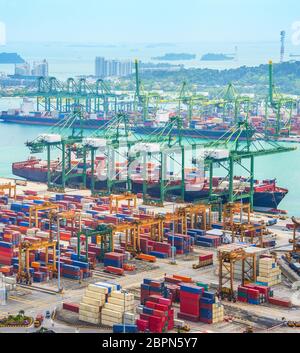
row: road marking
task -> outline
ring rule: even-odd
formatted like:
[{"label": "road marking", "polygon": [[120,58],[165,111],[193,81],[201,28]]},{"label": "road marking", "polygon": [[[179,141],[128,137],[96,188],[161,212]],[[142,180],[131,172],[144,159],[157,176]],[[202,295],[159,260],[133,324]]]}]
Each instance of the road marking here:
[{"label": "road marking", "polygon": [[30,300],[22,299],[24,298],[19,298],[12,296],[11,296],[7,299],[15,301],[22,303],[31,303],[31,302]]}]

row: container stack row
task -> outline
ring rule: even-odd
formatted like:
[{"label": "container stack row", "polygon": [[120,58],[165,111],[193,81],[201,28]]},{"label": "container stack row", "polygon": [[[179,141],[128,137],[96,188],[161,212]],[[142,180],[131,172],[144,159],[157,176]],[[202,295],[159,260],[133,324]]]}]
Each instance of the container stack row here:
[{"label": "container stack row", "polygon": [[188,235],[178,234],[173,235],[172,233],[167,233],[168,240],[168,244],[173,245],[173,242],[176,249],[176,254],[181,255],[190,253],[192,248],[193,243],[192,240],[191,236]]},{"label": "container stack row", "polygon": [[281,271],[279,267],[274,258],[266,257],[259,259],[259,275],[257,278],[257,282],[262,285],[270,287],[281,283]]},{"label": "container stack row", "polygon": [[136,322],[139,332],[161,333],[170,331],[174,329],[174,309],[172,309],[172,304],[171,300],[158,295],[154,295],[148,297],[145,303],[141,308],[140,318]]},{"label": "container stack row", "polygon": [[135,324],[135,317],[134,312],[135,308],[134,301],[134,295],[129,293],[123,293],[119,291],[113,291],[107,300],[102,310],[101,319],[101,323],[106,326],[113,327],[113,326],[124,322],[127,324],[131,325]]},{"label": "container stack row", "polygon": [[101,321],[101,309],[105,303],[106,299],[106,294],[107,290],[101,286],[93,285],[89,285],[86,290],[79,307],[79,320],[85,322],[98,325]]},{"label": "container stack row", "polygon": [[241,302],[257,305],[268,302],[269,298],[273,296],[273,292],[271,288],[259,285],[256,283],[252,284],[246,284],[243,286],[239,286],[238,289],[238,300]]},{"label": "container stack row", "polygon": [[194,322],[203,322],[209,324],[218,323],[224,321],[224,307],[217,300],[215,294],[210,292],[206,291],[204,287],[192,284],[180,284],[180,311],[178,314],[178,318],[184,320]]}]

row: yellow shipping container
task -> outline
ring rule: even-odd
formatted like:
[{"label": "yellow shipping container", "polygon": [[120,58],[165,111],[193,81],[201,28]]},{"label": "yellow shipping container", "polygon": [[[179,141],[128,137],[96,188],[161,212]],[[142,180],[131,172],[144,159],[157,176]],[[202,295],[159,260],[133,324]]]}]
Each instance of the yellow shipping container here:
[{"label": "yellow shipping container", "polygon": [[79,315],[79,320],[83,322],[87,322],[88,323],[97,325],[100,324],[100,317],[99,319],[95,319],[88,317],[87,317],[83,315]]},{"label": "yellow shipping container", "polygon": [[90,312],[80,309],[79,311],[79,315],[80,315],[93,319],[100,319],[101,316],[100,313],[96,313]]},{"label": "yellow shipping container", "polygon": [[[112,298],[116,298],[122,300],[124,300],[124,294],[118,291],[114,291],[116,292],[112,292],[111,297]],[[125,296],[126,300],[131,301],[129,300],[134,301],[134,295],[130,293],[129,293],[125,294]]]},{"label": "yellow shipping container", "polygon": [[106,295],[107,293],[108,295],[108,290],[109,292],[108,288],[98,286],[94,285],[89,285],[88,288],[89,291],[93,291],[98,293]]},{"label": "yellow shipping container", "polygon": [[134,306],[132,305],[117,305],[109,303],[106,303],[104,307],[106,308],[104,309],[108,309],[113,311],[122,312],[126,311],[130,312],[130,311],[134,310]]},{"label": "yellow shipping container", "polygon": [[105,295],[98,292],[87,290],[86,289],[85,296],[93,299],[100,300],[105,302],[106,297],[105,296]]},{"label": "yellow shipping container", "polygon": [[104,305],[105,303],[105,301],[101,300],[94,299],[86,296],[84,296],[82,300],[82,301],[84,304],[88,304],[94,306],[100,307]]},{"label": "yellow shipping container", "polygon": [[130,306],[134,305],[134,300],[128,299],[130,300],[125,300],[125,301],[120,299],[111,297],[111,298],[108,299],[108,303],[121,306],[124,306],[124,303],[126,306]]},{"label": "yellow shipping container", "polygon": [[119,319],[123,317],[122,313],[117,311],[115,311],[108,309],[105,307],[102,310],[102,316],[106,316],[114,318],[118,318]]},{"label": "yellow shipping container", "polygon": [[101,321],[102,325],[105,321],[105,323],[109,323],[113,325],[114,324],[118,324],[122,322],[123,320],[121,319],[115,318],[108,316],[104,315],[102,316],[101,317]]},{"label": "yellow shipping container", "polygon": [[88,304],[82,303],[80,303],[79,308],[81,310],[82,310],[92,313],[100,313],[100,307],[98,306],[93,306]]}]

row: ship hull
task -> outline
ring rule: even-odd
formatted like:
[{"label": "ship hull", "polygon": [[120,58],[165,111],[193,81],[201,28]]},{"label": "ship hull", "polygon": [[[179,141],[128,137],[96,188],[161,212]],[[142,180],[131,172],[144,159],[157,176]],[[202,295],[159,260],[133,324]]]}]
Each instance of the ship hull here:
[{"label": "ship hull", "polygon": [[[279,205],[284,198],[287,194],[288,190],[281,190],[283,191],[263,192],[254,192],[254,207],[268,209],[277,209]],[[12,167],[13,174],[17,176],[31,181],[38,182],[47,183],[47,171],[41,171],[37,169],[18,168]],[[192,191],[185,191],[185,202],[190,202],[201,201],[201,199],[207,199],[209,195],[207,188],[202,190]],[[160,194],[160,189],[158,185],[157,186],[149,187],[147,191],[150,196],[154,198],[159,198]],[[132,181],[133,193],[142,193],[144,184]],[[107,186],[106,181],[95,181],[95,190],[105,190]],[[170,195],[176,196],[180,196],[180,190],[171,190]],[[126,189],[126,182],[118,184],[119,189]],[[87,180],[87,187],[91,188],[91,179],[88,175]],[[228,202],[227,196],[222,195],[221,198],[224,203]],[[76,185],[77,181],[79,185],[80,180],[72,179],[72,185]],[[244,199],[243,202],[249,202],[249,199]]]},{"label": "ship hull", "polygon": [[[170,131],[165,131],[164,127],[135,126],[130,128],[134,133],[143,135],[147,135],[152,134],[155,130],[158,134],[162,133],[162,135],[170,134],[172,136],[177,136],[181,134],[186,137],[198,139],[209,139],[214,140],[231,138],[231,140],[235,140],[239,135],[239,140],[241,141],[245,140],[249,137],[247,131],[237,132],[234,134],[231,132],[225,130],[211,129],[196,129],[186,128],[182,130],[177,129],[173,129]],[[58,124],[63,119],[55,118],[49,118],[25,116],[11,115],[1,114],[0,119],[5,123],[28,125],[37,126],[53,126]],[[81,127],[79,120],[78,122],[74,122],[73,127],[80,128],[89,129],[93,130],[98,129],[107,124],[109,120],[103,119],[94,120],[92,119],[85,119]]]}]

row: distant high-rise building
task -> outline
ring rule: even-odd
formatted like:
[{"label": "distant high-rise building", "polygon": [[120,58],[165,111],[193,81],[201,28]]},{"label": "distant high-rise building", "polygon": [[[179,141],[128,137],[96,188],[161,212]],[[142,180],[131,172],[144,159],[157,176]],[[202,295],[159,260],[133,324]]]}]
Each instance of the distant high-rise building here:
[{"label": "distant high-rise building", "polygon": [[99,78],[103,78],[106,77],[107,68],[106,61],[104,57],[96,57],[95,64],[95,76]]},{"label": "distant high-rise building", "polygon": [[99,78],[114,77],[123,77],[132,74],[133,70],[133,63],[129,61],[120,61],[115,59],[113,60],[106,60],[105,58],[101,57],[96,57],[95,64],[95,76]]},{"label": "distant high-rise building", "polygon": [[15,75],[20,76],[29,76],[31,75],[30,64],[28,63],[24,63],[22,64],[16,64],[15,67]]},{"label": "distant high-rise building", "polygon": [[32,75],[35,76],[44,77],[48,77],[49,75],[49,66],[47,61],[46,59],[39,63],[36,63],[36,61],[33,65]]}]

